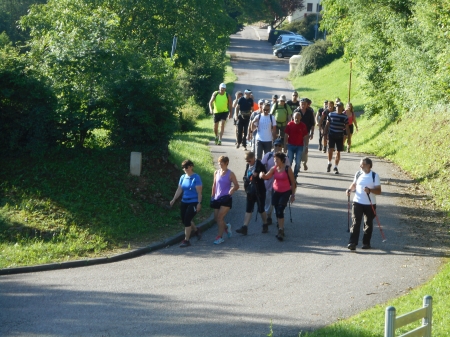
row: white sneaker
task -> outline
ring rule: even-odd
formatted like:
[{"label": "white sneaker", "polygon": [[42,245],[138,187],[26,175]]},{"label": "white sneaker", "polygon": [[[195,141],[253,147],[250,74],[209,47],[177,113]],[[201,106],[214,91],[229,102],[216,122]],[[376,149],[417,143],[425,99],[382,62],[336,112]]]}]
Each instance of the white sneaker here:
[{"label": "white sneaker", "polygon": [[225,240],[220,237],[217,237],[213,243],[217,245],[223,243],[224,241]]},{"label": "white sneaker", "polygon": [[230,237],[231,239],[232,233],[231,228],[231,224],[229,223],[227,223],[226,226],[226,231],[229,239]]}]

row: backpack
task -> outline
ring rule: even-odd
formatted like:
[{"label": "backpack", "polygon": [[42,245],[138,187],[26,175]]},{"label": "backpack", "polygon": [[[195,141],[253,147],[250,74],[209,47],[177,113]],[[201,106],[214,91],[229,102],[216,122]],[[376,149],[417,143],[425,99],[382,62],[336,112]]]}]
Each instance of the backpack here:
[{"label": "backpack", "polygon": [[[290,184],[291,188],[292,186],[292,181],[291,183],[288,171],[289,166],[285,165],[285,171],[288,177]],[[295,180],[294,181],[295,191],[297,188],[297,184]]]},{"label": "backpack", "polygon": [[[216,96],[219,94],[219,91],[215,91],[213,95],[215,101]],[[230,96],[229,95],[227,91],[226,94],[227,100],[228,100]]]},{"label": "backpack", "polygon": [[[259,122],[262,114],[260,113],[259,113],[258,114],[254,119],[255,121],[257,117]],[[272,129],[273,119],[273,115],[271,114],[269,114],[271,121],[271,127]]]},{"label": "backpack", "polygon": [[[364,173],[362,171],[358,171],[357,175],[356,176],[355,182],[357,182],[358,178]],[[373,170],[372,173],[373,183],[375,183],[375,176],[376,174]]]},{"label": "backpack", "polygon": [[285,124],[287,123],[288,113],[287,105],[285,102],[284,107],[284,108],[286,111],[284,118],[284,120],[282,120],[281,116],[278,116],[277,112],[278,106],[278,102],[276,102],[273,111],[272,115],[275,114],[276,122],[280,124]]}]

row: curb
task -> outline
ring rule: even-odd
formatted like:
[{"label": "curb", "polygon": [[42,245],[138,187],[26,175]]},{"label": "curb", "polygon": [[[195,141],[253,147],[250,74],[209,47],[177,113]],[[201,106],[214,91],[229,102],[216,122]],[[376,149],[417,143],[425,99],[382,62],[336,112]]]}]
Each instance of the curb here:
[{"label": "curb", "polygon": [[[72,261],[39,265],[0,269],[0,276],[5,275],[9,275],[27,273],[56,270],[74,268],[83,267],[116,262],[137,257],[158,250],[171,246],[180,242],[184,237],[184,230],[171,237],[161,242],[157,242],[148,246],[135,249],[128,252],[115,255],[108,257],[104,257]],[[199,228],[203,231],[212,227],[215,223],[213,215],[212,213],[207,219],[197,226]]]}]

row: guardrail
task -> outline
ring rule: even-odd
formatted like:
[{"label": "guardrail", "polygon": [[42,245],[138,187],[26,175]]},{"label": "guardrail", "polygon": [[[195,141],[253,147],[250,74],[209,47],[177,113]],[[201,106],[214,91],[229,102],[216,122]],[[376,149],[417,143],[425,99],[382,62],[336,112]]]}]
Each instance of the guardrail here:
[{"label": "guardrail", "polygon": [[432,297],[428,295],[423,297],[423,307],[398,317],[396,317],[396,308],[391,306],[386,308],[385,321],[385,337],[395,337],[395,330],[420,319],[422,319],[422,326],[412,330],[398,337],[431,337],[432,325]]}]

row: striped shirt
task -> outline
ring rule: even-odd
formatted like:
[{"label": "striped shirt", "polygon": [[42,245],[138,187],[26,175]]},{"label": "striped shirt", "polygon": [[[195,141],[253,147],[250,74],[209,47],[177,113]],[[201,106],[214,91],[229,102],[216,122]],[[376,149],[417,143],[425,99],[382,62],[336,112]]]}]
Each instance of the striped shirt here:
[{"label": "striped shirt", "polygon": [[339,135],[343,135],[344,134],[345,126],[349,124],[348,121],[348,117],[344,114],[339,114],[336,112],[332,112],[328,114],[327,119],[329,122],[329,134]]}]

